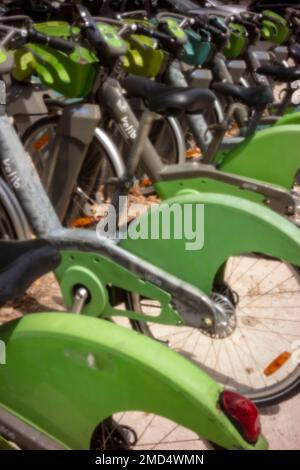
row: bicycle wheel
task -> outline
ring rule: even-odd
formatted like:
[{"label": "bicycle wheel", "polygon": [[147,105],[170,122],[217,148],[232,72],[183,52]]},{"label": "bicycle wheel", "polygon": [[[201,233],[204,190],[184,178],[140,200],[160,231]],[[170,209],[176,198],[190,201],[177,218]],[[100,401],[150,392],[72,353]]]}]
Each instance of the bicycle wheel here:
[{"label": "bicycle wheel", "polygon": [[5,181],[0,177],[0,240],[24,240],[30,238],[30,229],[24,214],[14,194],[9,187]]},{"label": "bicycle wheel", "polygon": [[1,200],[0,201],[0,239],[3,240],[15,240],[17,237],[15,228],[4,207]]},{"label": "bicycle wheel", "polygon": [[127,411],[118,413],[100,423],[93,435],[91,441],[91,449],[96,450],[158,450],[162,449],[183,450],[201,450],[209,448],[209,444],[201,440],[194,432],[158,415],[144,412]]},{"label": "bicycle wheel", "polygon": [[45,185],[51,162],[50,157],[51,143],[53,138],[55,137],[56,129],[60,116],[55,114],[50,116],[46,116],[39,119],[26,129],[21,139],[25,149],[29,154],[36,168],[42,183]]},{"label": "bicycle wheel", "polygon": [[[100,192],[108,178],[116,175],[116,171],[110,158],[105,149],[97,139],[94,139],[88,150],[86,157],[82,165],[75,188],[74,189],[65,220],[66,225],[70,224],[75,219],[83,217],[87,217],[91,215],[95,206],[103,201]],[[43,183],[46,183],[50,168],[51,162],[51,144],[56,132],[56,128],[61,115],[53,115],[44,117],[37,121],[25,131],[22,137],[22,141],[25,149],[30,155]]]},{"label": "bicycle wheel", "polygon": [[[144,412],[127,411],[118,413],[106,419],[98,425],[91,437],[90,446],[90,450],[159,450],[203,450],[215,448],[215,444],[200,439],[198,435],[192,431],[172,421],[158,415]],[[7,440],[0,435],[0,450],[31,450],[30,447],[21,444],[15,440],[13,442]]]},{"label": "bicycle wheel", "polygon": [[[139,330],[145,334],[149,333],[158,340],[168,342],[170,347],[188,357],[206,371],[227,388],[231,388],[243,394],[260,405],[275,404],[298,392],[300,383],[300,270],[279,260],[255,254],[246,254],[230,258],[225,265],[221,281],[215,281],[213,297],[217,305],[221,306],[226,315],[219,318],[217,329],[209,334],[193,328],[166,326],[155,324],[139,325]],[[146,314],[160,307],[155,301],[144,300],[134,295],[127,306]]]}]

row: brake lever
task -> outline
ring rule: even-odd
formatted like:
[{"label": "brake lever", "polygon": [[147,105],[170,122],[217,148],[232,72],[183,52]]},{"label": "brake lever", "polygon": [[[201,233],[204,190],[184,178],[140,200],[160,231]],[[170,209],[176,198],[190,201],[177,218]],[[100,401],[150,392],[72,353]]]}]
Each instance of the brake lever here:
[{"label": "brake lever", "polygon": [[124,24],[118,32],[118,34],[121,38],[125,38],[136,32],[137,32],[138,29],[136,24],[135,23],[133,24]]},{"label": "brake lever", "polygon": [[77,13],[85,28],[96,28],[96,24],[92,16],[88,10],[84,6],[77,4],[75,6]]},{"label": "brake lever", "polygon": [[187,18],[187,17],[183,19],[181,23],[179,23],[179,27],[183,29],[194,25],[195,24],[195,20],[192,18]]},{"label": "brake lever", "polygon": [[17,49],[22,47],[26,44],[27,32],[26,28],[21,28],[12,27],[1,24],[0,25],[0,31],[4,31],[6,34],[5,38],[1,40],[1,46],[8,49]]}]

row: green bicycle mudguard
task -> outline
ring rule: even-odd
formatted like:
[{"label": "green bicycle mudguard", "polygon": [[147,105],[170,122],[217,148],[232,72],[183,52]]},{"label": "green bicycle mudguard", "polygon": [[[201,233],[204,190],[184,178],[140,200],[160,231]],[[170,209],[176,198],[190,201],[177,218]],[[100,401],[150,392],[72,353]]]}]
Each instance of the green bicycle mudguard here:
[{"label": "green bicycle mudguard", "polygon": [[268,445],[262,436],[254,447],[246,443],[239,433],[217,406],[221,388],[212,379],[190,362],[157,342],[110,322],[77,315],[58,313],[42,313],[28,316],[0,327],[0,337],[7,345],[7,365],[0,368],[0,406],[15,413],[19,417],[59,443],[62,447],[70,449],[89,449],[92,435],[98,424],[115,413],[129,410],[149,412],[166,417],[229,449],[263,449]]},{"label": "green bicycle mudguard", "polygon": [[262,38],[266,40],[275,44],[281,44],[288,38],[289,34],[289,28],[288,21],[284,18],[278,14],[270,10],[265,10],[261,13],[263,14],[263,18],[261,30]]},{"label": "green bicycle mudguard", "polygon": [[185,30],[188,40],[188,42],[184,46],[184,52],[181,58],[181,60],[189,65],[197,66],[202,65],[205,63],[209,56],[211,51],[211,47],[210,38],[209,34],[203,31],[202,35],[197,34],[192,30]]},{"label": "green bicycle mudguard", "polygon": [[276,125],[258,132],[252,137],[247,139],[242,143],[229,151],[219,151],[216,160],[219,164],[219,169],[225,172],[231,173],[259,180],[284,187],[289,190],[293,187],[296,175],[300,168],[300,129],[299,125],[286,123],[286,125]]},{"label": "green bicycle mudguard", "polygon": [[227,59],[234,59],[242,54],[247,44],[246,37],[246,28],[242,25],[234,23],[229,23],[229,25],[231,32],[228,42],[224,50],[224,54]]},{"label": "green bicycle mudguard", "polygon": [[[170,197],[160,205],[137,218],[132,224],[138,234],[140,227],[151,226],[150,222],[153,214],[157,217],[166,217],[166,205],[179,205],[179,209],[183,210],[186,205],[195,209],[196,204],[204,204],[204,222],[200,230],[203,243],[202,248],[197,250],[185,249],[192,240],[186,234],[184,226],[181,233],[178,237],[179,226],[174,227],[174,220],[170,216],[170,236],[166,237],[162,234],[156,239],[143,237],[136,239],[128,238],[121,241],[121,246],[131,252],[201,289],[209,295],[212,293],[214,281],[220,268],[229,257],[245,253],[263,253],[276,258],[285,260],[293,265],[300,266],[300,231],[292,223],[266,207],[248,200],[227,195],[209,193],[205,194],[192,189],[179,191],[181,181],[160,182],[156,187],[161,197]],[[197,227],[195,218],[196,210],[193,211],[188,223],[189,227]]]},{"label": "green bicycle mudguard", "polygon": [[296,108],[293,110],[292,110],[283,116],[279,118],[277,122],[273,125],[275,126],[286,125],[300,124],[300,110]]}]

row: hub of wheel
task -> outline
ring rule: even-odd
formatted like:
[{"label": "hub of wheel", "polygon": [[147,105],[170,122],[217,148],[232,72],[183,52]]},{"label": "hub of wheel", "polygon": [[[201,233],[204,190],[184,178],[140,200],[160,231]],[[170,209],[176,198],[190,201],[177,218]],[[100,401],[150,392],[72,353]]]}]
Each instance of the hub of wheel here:
[{"label": "hub of wheel", "polygon": [[91,444],[91,449],[98,450],[129,450],[133,448],[137,442],[138,438],[136,433],[131,427],[117,423],[112,417],[110,417],[99,424],[97,428],[94,433]]},{"label": "hub of wheel", "polygon": [[202,329],[203,333],[215,339],[223,339],[230,336],[234,332],[236,328],[237,323],[235,306],[233,304],[228,298],[228,297],[219,293],[213,292],[212,299],[215,305],[216,309],[215,323],[211,328],[203,330]]}]

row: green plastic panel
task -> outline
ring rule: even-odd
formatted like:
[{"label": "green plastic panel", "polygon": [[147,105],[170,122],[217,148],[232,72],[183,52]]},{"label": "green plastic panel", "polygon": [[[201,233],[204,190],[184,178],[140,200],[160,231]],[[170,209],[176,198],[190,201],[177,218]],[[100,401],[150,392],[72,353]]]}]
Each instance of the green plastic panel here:
[{"label": "green plastic panel", "polygon": [[0,327],[0,337],[7,345],[7,365],[0,368],[0,403],[2,407],[14,411],[16,415],[50,436],[68,449],[89,449],[91,436],[98,424],[116,412],[132,410],[164,416],[192,430],[198,434],[228,449],[264,449],[268,445],[262,436],[255,446],[246,443],[218,406],[218,400],[221,389],[212,379],[189,361],[158,342],[107,321],[77,315],[58,313],[28,315]]},{"label": "green plastic panel", "polygon": [[[199,228],[203,243],[202,248],[195,250],[187,250],[186,245],[191,241],[183,229],[178,238],[178,226],[175,227],[174,219],[170,217],[170,236],[166,238],[162,235],[156,239],[151,239],[123,240],[120,245],[129,251],[194,285],[208,294],[211,294],[215,277],[219,269],[229,257],[245,253],[263,253],[283,260],[300,267],[300,231],[295,225],[265,206],[248,200],[228,195],[209,193],[201,193],[196,189],[197,179],[194,183],[194,189],[185,188],[183,183],[190,184],[188,180],[161,182],[155,186],[162,198],[169,197],[163,202],[168,205],[177,204],[182,211],[186,205],[195,207],[196,204],[204,204],[204,224]],[[138,231],[141,223],[151,227],[151,219],[154,212],[158,218],[158,213],[163,214],[164,208],[160,205],[152,211],[148,212],[132,222]],[[191,225],[196,231],[195,209],[194,211]]]},{"label": "green plastic panel", "polygon": [[154,318],[138,312],[117,308],[112,304],[109,293],[110,288],[119,288],[126,292],[138,294],[145,298],[155,300],[160,303],[160,307],[155,318],[156,323],[179,325],[184,323],[179,313],[172,307],[170,294],[150,283],[144,281],[134,274],[112,261],[96,253],[91,253],[75,251],[62,251],[62,260],[56,272],[56,273],[62,292],[65,304],[69,309],[72,305],[74,300],[74,293],[80,279],[80,285],[85,287],[89,291],[90,295],[89,302],[86,304],[81,313],[89,316],[100,316],[111,317],[113,316],[126,317],[141,321],[153,321]]},{"label": "green plastic panel", "polygon": [[250,138],[227,153],[220,151],[217,156],[216,160],[220,162],[219,168],[223,171],[240,175],[278,185],[290,190],[293,186],[295,181],[295,177],[300,168],[300,126],[296,124],[287,124],[279,125],[268,128],[256,133],[252,138]]}]

